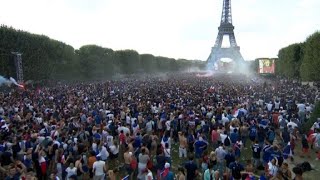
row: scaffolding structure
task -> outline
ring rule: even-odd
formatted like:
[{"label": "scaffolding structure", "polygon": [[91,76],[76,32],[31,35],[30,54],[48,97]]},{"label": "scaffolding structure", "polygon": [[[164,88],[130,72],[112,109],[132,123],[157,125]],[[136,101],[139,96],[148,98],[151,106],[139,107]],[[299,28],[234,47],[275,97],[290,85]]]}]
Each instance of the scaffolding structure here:
[{"label": "scaffolding structure", "polygon": [[23,83],[23,73],[22,58],[22,54],[18,52],[11,52],[14,56],[14,60],[16,71],[16,79],[18,83]]}]

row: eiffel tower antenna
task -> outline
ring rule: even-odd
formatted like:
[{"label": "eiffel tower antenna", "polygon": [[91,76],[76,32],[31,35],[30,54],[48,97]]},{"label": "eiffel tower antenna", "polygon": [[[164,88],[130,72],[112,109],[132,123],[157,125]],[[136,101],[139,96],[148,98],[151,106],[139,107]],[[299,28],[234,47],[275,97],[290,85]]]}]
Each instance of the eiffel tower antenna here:
[{"label": "eiffel tower antenna", "polygon": [[[232,23],[231,1],[232,0],[223,0],[223,6],[221,18],[220,25],[218,29],[219,30],[215,43],[213,48],[212,46],[211,52],[207,61],[209,68],[213,68],[215,63],[216,63],[222,58],[229,58],[238,63],[244,60],[240,52],[240,48],[237,44],[234,33],[234,27]],[[229,36],[230,47],[222,47],[223,37],[227,35],[228,36]]]}]

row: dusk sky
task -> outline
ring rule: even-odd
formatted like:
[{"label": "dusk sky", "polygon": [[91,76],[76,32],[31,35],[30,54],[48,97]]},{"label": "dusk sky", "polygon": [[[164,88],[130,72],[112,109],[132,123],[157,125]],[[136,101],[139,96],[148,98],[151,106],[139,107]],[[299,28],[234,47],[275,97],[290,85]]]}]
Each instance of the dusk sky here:
[{"label": "dusk sky", "polygon": [[[100,0],[0,0],[0,23],[33,33],[42,34],[71,45],[75,48],[88,44],[95,44],[116,50],[123,49],[133,49],[142,54],[146,53],[176,58],[207,60],[216,38],[221,17],[222,5],[223,0]],[[233,25],[235,26],[235,36],[244,59],[249,60],[261,57],[277,57],[279,49],[293,43],[302,42],[310,35],[320,29],[320,0],[232,0]]]}]

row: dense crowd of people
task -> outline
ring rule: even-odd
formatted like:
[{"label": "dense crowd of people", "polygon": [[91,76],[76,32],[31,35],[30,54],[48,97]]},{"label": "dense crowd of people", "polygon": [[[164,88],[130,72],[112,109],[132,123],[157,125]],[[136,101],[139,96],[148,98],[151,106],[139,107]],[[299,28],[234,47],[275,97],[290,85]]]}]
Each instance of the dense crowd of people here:
[{"label": "dense crowd of people", "polygon": [[[312,126],[309,133],[302,133],[301,125],[308,121],[317,101],[320,97],[317,87],[302,86],[298,83],[281,79],[265,80],[239,75],[215,75],[208,77],[191,74],[169,74],[160,76],[134,77],[111,81],[92,83],[80,83],[69,85],[59,84],[53,87],[43,87],[16,89],[0,93],[0,152],[1,160],[0,168],[2,179],[9,180],[49,179],[56,180],[81,180],[92,179],[97,180],[112,179],[164,180],[223,179],[242,179],[299,180],[303,179],[304,167],[298,166],[291,168],[290,164],[294,159],[294,152],[302,155],[315,153],[309,149],[320,149],[320,120]],[[250,155],[246,158],[243,151],[249,151]],[[294,148],[300,142],[302,150]],[[320,150],[316,157],[320,159]]]}]

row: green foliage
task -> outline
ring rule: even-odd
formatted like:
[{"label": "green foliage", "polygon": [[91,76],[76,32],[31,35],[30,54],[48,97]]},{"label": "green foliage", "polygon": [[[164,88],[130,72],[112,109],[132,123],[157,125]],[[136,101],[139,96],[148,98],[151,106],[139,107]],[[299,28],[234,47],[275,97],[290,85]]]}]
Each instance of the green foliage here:
[{"label": "green foliage", "polygon": [[317,118],[320,118],[320,102],[317,102],[315,107],[312,113],[310,118],[307,122],[302,125],[302,131],[305,133],[309,131],[312,126],[317,120]]},{"label": "green foliage", "polygon": [[24,77],[27,80],[94,80],[108,78],[120,73],[123,74],[146,73],[172,72],[189,69],[195,67],[200,69],[205,67],[205,63],[200,61],[177,60],[165,57],[156,57],[150,54],[145,54],[139,55],[139,53],[133,50],[124,50],[114,51],[110,49],[94,45],[86,45],[77,50],[70,46],[62,42],[57,41],[41,35],[37,35],[15,29],[5,26],[0,26],[0,74],[7,76],[15,76],[15,69],[11,52],[19,52],[23,53],[22,57],[23,61]]},{"label": "green foliage", "polygon": [[302,60],[303,55],[303,51],[302,50],[303,44],[301,43],[299,44],[293,44],[281,49],[278,54],[279,59],[277,60],[276,65],[277,66],[276,71],[278,74],[289,78],[299,78],[300,74],[300,68]]},{"label": "green foliage", "polygon": [[320,79],[320,32],[316,32],[307,39],[305,44],[304,51],[304,56],[301,67],[301,76],[303,80],[308,81],[319,81]]},{"label": "green foliage", "polygon": [[58,76],[62,73],[64,73],[64,69],[63,66],[70,66],[70,64],[74,58],[74,49],[70,46],[58,41],[50,39],[45,36],[36,35],[25,32],[4,26],[0,26],[0,48],[2,51],[1,59],[2,67],[9,68],[3,70],[6,75],[14,75],[14,70],[12,64],[13,59],[11,53],[12,52],[21,52],[23,59],[23,64],[25,79],[39,80],[44,79],[49,79],[54,78]]},{"label": "green foliage", "polygon": [[121,51],[116,51],[114,55],[115,57],[115,64],[120,68],[120,72],[118,73],[127,74],[132,74],[140,71],[140,58],[138,52],[137,52],[133,50],[119,50]]},{"label": "green foliage", "polygon": [[156,72],[158,71],[158,67],[156,63],[156,59],[153,55],[149,54],[143,54],[141,55],[140,56],[140,62],[142,66],[143,64],[142,68],[144,72],[149,73]]},{"label": "green foliage", "polygon": [[104,48],[94,45],[85,45],[87,46],[83,46],[78,50],[76,52],[77,57],[79,65],[79,70],[81,78],[88,79],[92,79],[92,78],[96,79],[100,77],[108,76],[112,75],[115,71],[113,63],[114,57],[114,51],[111,49]]},{"label": "green foliage", "polygon": [[319,77],[320,71],[320,33],[316,32],[309,37],[307,39],[304,43],[292,44],[287,47],[280,49],[278,55],[279,59],[276,62],[276,74],[289,78],[297,78],[303,81],[320,81],[320,75]]}]

